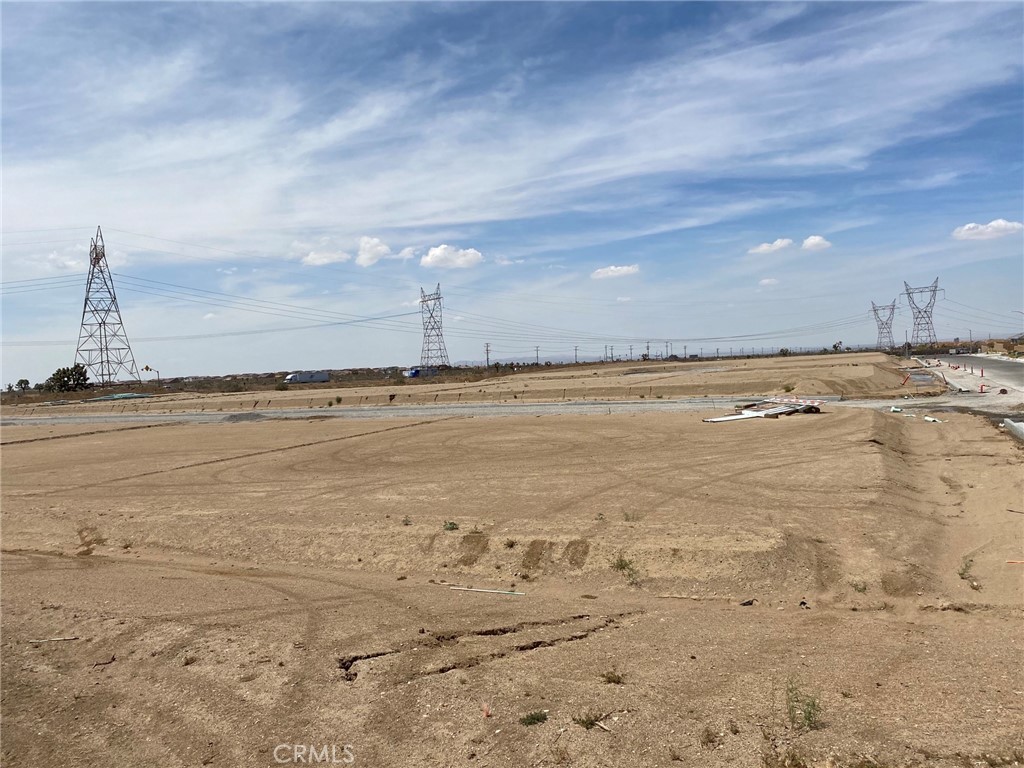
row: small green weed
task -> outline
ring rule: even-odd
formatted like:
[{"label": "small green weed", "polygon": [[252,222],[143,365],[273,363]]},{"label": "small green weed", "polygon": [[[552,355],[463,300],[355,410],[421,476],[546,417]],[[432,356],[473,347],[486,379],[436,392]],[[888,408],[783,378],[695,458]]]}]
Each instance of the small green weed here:
[{"label": "small green weed", "polygon": [[548,713],[542,710],[538,710],[527,714],[520,718],[520,723],[525,726],[529,726],[546,722],[548,718]]},{"label": "small green weed", "polygon": [[448,531],[454,531],[459,529],[459,524],[454,521],[445,521],[442,526],[443,530]]},{"label": "small green weed", "polygon": [[789,678],[786,689],[786,702],[788,719],[793,727],[808,730],[817,730],[823,726],[821,718],[824,709],[816,696],[811,694],[806,694],[801,691],[795,679]]},{"label": "small green weed", "polygon": [[625,684],[625,676],[613,668],[614,669],[602,673],[601,676],[605,683],[619,685]]},{"label": "small green weed", "polygon": [[589,710],[572,717],[572,721],[587,730],[589,730],[593,728],[604,719],[605,715],[594,710]]},{"label": "small green weed", "polygon": [[611,568],[623,574],[631,585],[635,585],[639,584],[640,578],[640,574],[634,562],[626,557],[621,551],[611,563]]}]

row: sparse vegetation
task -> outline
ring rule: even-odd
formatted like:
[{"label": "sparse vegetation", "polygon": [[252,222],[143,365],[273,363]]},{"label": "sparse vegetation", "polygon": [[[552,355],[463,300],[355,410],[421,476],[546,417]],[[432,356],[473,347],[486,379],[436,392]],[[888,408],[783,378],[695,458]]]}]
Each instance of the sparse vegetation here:
[{"label": "sparse vegetation", "polygon": [[639,521],[642,517],[639,512],[631,511],[626,511],[623,513],[623,517],[626,522],[635,522]]},{"label": "sparse vegetation", "polygon": [[520,718],[520,723],[525,726],[529,726],[546,722],[548,718],[548,713],[542,709],[529,713]]},{"label": "sparse vegetation", "polygon": [[793,391],[795,389],[794,385],[790,384],[787,384],[783,386],[783,391],[788,393]]},{"label": "sparse vegetation", "polygon": [[633,561],[625,557],[624,553],[620,552],[617,556],[611,563],[612,569],[620,572],[625,576],[629,584],[634,585],[639,584],[640,578],[640,573]]},{"label": "sparse vegetation", "polygon": [[412,524],[412,520],[409,515],[405,515],[401,520],[401,524],[404,526],[411,526]]},{"label": "sparse vegetation", "polygon": [[788,718],[792,727],[808,730],[816,730],[822,727],[821,715],[824,711],[816,695],[802,693],[796,680],[792,678],[787,682],[786,691],[786,702]]},{"label": "sparse vegetation", "polygon": [[850,582],[851,587],[857,592],[863,594],[867,592],[868,586],[866,582],[862,580],[855,580]]},{"label": "sparse vegetation", "polygon": [[614,668],[601,674],[601,676],[605,683],[612,684],[621,685],[625,683],[625,676]]},{"label": "sparse vegetation", "polygon": [[276,384],[275,389],[277,391],[289,391],[289,385],[282,381]]},{"label": "sparse vegetation", "polygon": [[339,405],[342,401],[342,397],[340,396],[335,396],[334,402]]},{"label": "sparse vegetation", "polygon": [[595,710],[587,710],[573,717],[572,721],[585,729],[590,730],[603,720],[606,715]]},{"label": "sparse vegetation", "polygon": [[517,541],[514,539],[508,538],[510,539],[505,539],[504,544],[505,549],[512,549],[516,547]]},{"label": "sparse vegetation", "polygon": [[445,521],[442,526],[443,530],[448,531],[454,531],[459,529],[459,524],[454,521]]},{"label": "sparse vegetation", "polygon": [[700,746],[706,749],[713,749],[719,746],[722,742],[722,738],[720,734],[708,726],[705,726],[698,737],[698,742]]},{"label": "sparse vegetation", "polygon": [[958,572],[960,579],[967,581],[969,586],[976,591],[980,591],[982,587],[979,581],[972,575],[971,571],[974,562],[972,558],[965,558]]}]

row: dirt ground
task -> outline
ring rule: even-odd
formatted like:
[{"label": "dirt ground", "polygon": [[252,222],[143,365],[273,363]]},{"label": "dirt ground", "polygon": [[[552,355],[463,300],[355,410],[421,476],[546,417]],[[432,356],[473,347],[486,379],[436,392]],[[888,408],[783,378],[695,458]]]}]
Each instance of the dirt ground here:
[{"label": "dirt ground", "polygon": [[56,413],[86,415],[193,412],[257,412],[285,408],[327,409],[332,407],[478,403],[563,402],[602,400],[635,401],[710,395],[729,396],[782,395],[794,392],[805,396],[828,395],[850,398],[894,398],[937,394],[946,388],[930,376],[908,381],[904,368],[917,369],[921,364],[878,353],[852,353],[839,355],[673,362],[613,363],[556,369],[541,368],[469,383],[436,384],[429,379],[413,379],[391,386],[332,388],[328,386],[274,391],[204,394],[178,393],[125,401],[74,402],[54,407],[31,403],[5,406],[4,413],[30,417]]},{"label": "dirt ground", "polygon": [[[2,761],[5,766],[265,766],[312,763],[312,757],[365,766],[976,766],[1024,764],[1024,566],[1006,562],[1024,560],[1024,451],[985,418],[941,413],[942,422],[830,402],[821,414],[706,425],[695,412],[485,418],[277,420],[212,424],[5,426],[2,437]],[[735,374],[737,387],[753,391],[770,381],[838,381],[837,370]],[[875,381],[880,392],[891,385],[883,366],[848,364],[842,381]],[[626,368],[595,391],[657,385]],[[558,388],[539,374],[521,384],[547,391]],[[452,586],[523,593],[456,591]]]}]

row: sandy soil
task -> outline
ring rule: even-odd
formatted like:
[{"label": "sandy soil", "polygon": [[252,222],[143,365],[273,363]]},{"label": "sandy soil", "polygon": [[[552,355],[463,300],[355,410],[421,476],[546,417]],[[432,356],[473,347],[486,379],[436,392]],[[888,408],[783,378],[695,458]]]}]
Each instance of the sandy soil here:
[{"label": "sandy soil", "polygon": [[[144,429],[24,426],[5,429],[2,471],[2,757],[4,766],[269,766],[297,762],[294,745],[334,748],[333,758],[368,766],[980,766],[1024,763],[1022,617],[1024,561],[1023,450],[981,417],[947,413],[945,423],[835,404],[816,415],[709,425],[693,413],[485,418],[276,421],[151,426]],[[513,595],[451,590],[452,585],[523,592]],[[545,711],[547,720],[527,727],[519,718]]]}]

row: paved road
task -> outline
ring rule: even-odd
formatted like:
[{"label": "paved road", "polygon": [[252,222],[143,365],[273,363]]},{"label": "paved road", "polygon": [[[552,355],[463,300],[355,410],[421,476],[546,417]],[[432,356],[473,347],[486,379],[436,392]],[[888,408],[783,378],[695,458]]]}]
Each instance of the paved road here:
[{"label": "paved road", "polygon": [[978,373],[984,367],[987,379],[990,375],[993,381],[1020,389],[1024,389],[1024,363],[1005,360],[992,359],[984,356],[970,355],[944,355],[937,358],[945,363],[970,367],[973,366]]}]

